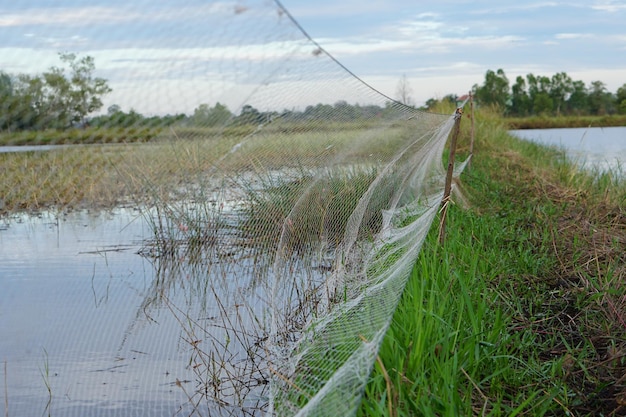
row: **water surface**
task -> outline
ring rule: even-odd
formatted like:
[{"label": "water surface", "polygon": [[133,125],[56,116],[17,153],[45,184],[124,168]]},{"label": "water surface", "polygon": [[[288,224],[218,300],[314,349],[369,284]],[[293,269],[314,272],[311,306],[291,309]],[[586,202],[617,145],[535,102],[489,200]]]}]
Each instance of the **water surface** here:
[{"label": "water surface", "polygon": [[623,173],[626,162],[626,127],[591,127],[589,128],[571,128],[512,130],[512,134],[520,138],[537,142],[543,144],[563,148],[571,159],[587,169],[614,170],[621,170]]},{"label": "water surface", "polygon": [[[258,296],[247,281],[237,278],[236,262],[224,261],[224,276],[231,274],[229,279],[208,285],[209,267],[196,268],[183,256],[171,265],[139,254],[146,252],[146,241],[153,236],[152,225],[137,210],[122,208],[109,212],[45,213],[37,216],[21,215],[0,220],[0,358],[6,371],[0,379],[0,392],[7,393],[8,416],[104,416],[121,415],[170,416],[180,412],[187,416],[194,408],[189,396],[200,402],[197,392],[205,379],[196,373],[193,364],[200,360],[191,343],[196,343],[207,351],[230,337],[223,329],[223,318],[241,298]],[[233,344],[224,351],[234,363],[240,361],[241,349]],[[213,415],[204,402],[203,415]],[[198,325],[191,328],[186,319]]]}]

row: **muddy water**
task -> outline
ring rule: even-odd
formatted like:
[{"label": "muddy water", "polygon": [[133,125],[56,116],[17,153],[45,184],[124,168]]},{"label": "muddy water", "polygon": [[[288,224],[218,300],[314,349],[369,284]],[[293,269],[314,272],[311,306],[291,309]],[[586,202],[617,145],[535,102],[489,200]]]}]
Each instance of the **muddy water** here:
[{"label": "muddy water", "polygon": [[[224,316],[232,315],[246,325],[255,313],[238,311],[237,302],[252,305],[259,294],[228,259],[222,257],[221,276],[231,278],[212,285],[207,284],[211,271],[195,267],[181,253],[170,266],[157,259],[139,255],[146,252],[146,240],[153,236],[151,225],[137,210],[118,209],[107,213],[74,212],[69,214],[46,213],[38,216],[18,216],[0,220],[0,359],[2,363],[0,390],[8,416],[44,415],[57,416],[107,416],[120,415],[171,416],[178,412],[188,415],[195,407],[198,415],[220,415],[211,411],[212,402],[197,393],[216,387],[208,384],[209,375],[198,375],[197,364],[207,359],[197,352],[215,352],[230,364],[243,363],[245,347],[235,345],[236,334],[224,330]],[[225,395],[231,399],[238,388],[231,385]],[[257,403],[253,395],[247,404]]]}]

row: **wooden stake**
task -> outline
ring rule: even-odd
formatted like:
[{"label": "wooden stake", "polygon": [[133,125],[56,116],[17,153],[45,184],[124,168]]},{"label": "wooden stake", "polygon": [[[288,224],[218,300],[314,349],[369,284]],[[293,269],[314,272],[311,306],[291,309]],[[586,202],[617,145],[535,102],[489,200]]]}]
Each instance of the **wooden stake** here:
[{"label": "wooden stake", "polygon": [[470,90],[469,94],[470,108],[470,121],[471,125],[470,130],[470,141],[469,156],[470,160],[469,160],[467,168],[469,169],[472,163],[473,154],[474,144],[474,115],[473,96]]},{"label": "wooden stake", "polygon": [[460,124],[462,116],[462,110],[459,106],[456,111],[455,116],[455,122],[450,144],[450,149],[447,172],[443,199],[441,203],[441,219],[439,233],[439,240],[440,244],[444,244],[445,238],[446,215],[450,199],[452,182],[457,141],[460,130]]}]

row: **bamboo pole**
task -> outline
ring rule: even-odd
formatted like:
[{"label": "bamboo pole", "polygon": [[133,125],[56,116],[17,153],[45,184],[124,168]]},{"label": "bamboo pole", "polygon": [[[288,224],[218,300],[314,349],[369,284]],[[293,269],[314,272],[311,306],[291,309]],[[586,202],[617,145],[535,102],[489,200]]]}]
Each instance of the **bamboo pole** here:
[{"label": "bamboo pole", "polygon": [[450,200],[455,157],[457,142],[460,130],[460,124],[462,116],[462,108],[458,107],[455,113],[455,122],[451,139],[446,179],[444,190],[444,195],[441,204],[441,218],[439,232],[439,244],[444,244],[445,240],[446,215]]}]

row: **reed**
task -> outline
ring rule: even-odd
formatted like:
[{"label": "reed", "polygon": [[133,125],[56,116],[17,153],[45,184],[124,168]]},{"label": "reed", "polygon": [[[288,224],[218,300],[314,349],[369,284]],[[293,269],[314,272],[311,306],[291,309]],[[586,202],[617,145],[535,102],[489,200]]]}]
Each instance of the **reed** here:
[{"label": "reed", "polygon": [[[187,196],[192,188],[202,187],[218,169],[223,173],[244,169],[253,171],[259,167],[267,169],[319,164],[319,156],[332,152],[345,151],[347,159],[356,163],[373,153],[392,152],[396,143],[396,135],[387,135],[383,140],[362,135],[362,130],[352,128],[339,131],[333,139],[341,142],[330,147],[328,132],[303,131],[286,135],[275,128],[273,132],[262,133],[263,141],[251,140],[241,135],[220,135],[210,129],[176,130],[164,131],[153,141],[146,137],[136,143],[95,144],[42,151],[0,153],[0,214],[18,211],[38,211],[53,208],[64,210],[76,208],[111,208],[121,204],[141,204],[167,201]],[[237,158],[229,158],[227,165],[221,158],[237,146]],[[36,132],[32,135],[46,134]],[[397,135],[403,134],[399,129]]]}]

